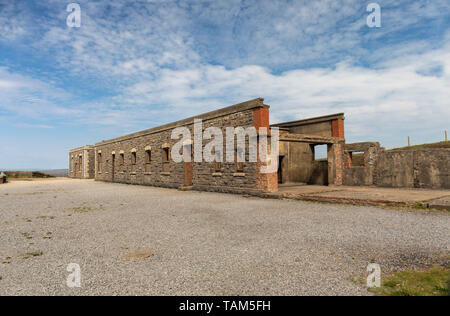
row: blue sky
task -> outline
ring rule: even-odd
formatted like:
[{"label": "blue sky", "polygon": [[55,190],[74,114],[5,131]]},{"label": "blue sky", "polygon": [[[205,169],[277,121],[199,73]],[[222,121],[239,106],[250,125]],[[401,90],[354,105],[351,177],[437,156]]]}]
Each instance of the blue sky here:
[{"label": "blue sky", "polygon": [[82,11],[81,28],[69,28],[66,24],[68,1],[0,0],[0,169],[42,169],[67,167],[67,151],[71,148],[107,139],[258,97],[263,97],[271,107],[271,123],[341,112],[346,112],[346,137],[348,142],[365,141],[379,141],[388,148],[405,145],[409,134],[414,144],[442,140],[444,129],[450,129],[450,2],[446,0],[418,1],[376,1],[382,8],[382,28],[368,28],[366,6],[372,1],[350,0],[343,1],[219,0],[175,1],[167,0],[129,1],[77,1]]}]

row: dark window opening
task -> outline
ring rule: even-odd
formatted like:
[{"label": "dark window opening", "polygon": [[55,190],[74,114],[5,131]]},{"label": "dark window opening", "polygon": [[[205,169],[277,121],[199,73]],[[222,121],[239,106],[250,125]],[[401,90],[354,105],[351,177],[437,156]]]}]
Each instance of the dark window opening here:
[{"label": "dark window opening", "polygon": [[169,148],[163,148],[163,162],[167,163],[167,161],[168,163],[170,159],[170,155]]},{"label": "dark window opening", "polygon": [[361,152],[348,152],[346,156],[347,161],[346,162],[346,166],[349,167],[364,167],[365,165],[365,153],[360,151]]},{"label": "dark window opening", "polygon": [[149,150],[147,150],[145,156],[146,157],[145,160],[146,164],[145,167],[145,172],[150,172],[151,170],[151,151]]},{"label": "dark window opening", "polygon": [[[101,173],[102,171],[102,154],[100,153],[98,153],[98,172]],[[81,170],[81,156],[80,158],[80,172]]]},{"label": "dark window opening", "polygon": [[120,155],[120,171],[123,172],[124,170],[124,162],[125,160],[124,155],[122,152]]},{"label": "dark window opening", "polygon": [[169,148],[165,147],[167,148],[163,148],[162,154],[163,168],[162,172],[169,172],[170,170],[170,163],[169,165],[170,159],[170,153]]},{"label": "dark window opening", "polygon": [[131,171],[132,173],[136,172],[136,165],[137,159],[136,152],[132,152],[131,155]]}]

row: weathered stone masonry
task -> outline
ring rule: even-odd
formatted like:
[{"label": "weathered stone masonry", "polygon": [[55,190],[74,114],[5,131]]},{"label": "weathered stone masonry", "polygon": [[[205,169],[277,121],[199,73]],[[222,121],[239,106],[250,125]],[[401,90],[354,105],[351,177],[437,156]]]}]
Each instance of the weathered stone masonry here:
[{"label": "weathered stone masonry", "polygon": [[[279,185],[304,184],[329,185],[354,185],[427,188],[450,188],[449,170],[450,162],[450,150],[443,149],[406,151],[387,151],[376,142],[346,144],[344,130],[344,113],[269,125],[269,106],[264,104],[264,100],[259,98],[183,120],[95,144],[71,150],[69,154],[70,168],[70,178],[94,178],[99,181],[146,185],[174,188],[192,188],[196,190],[238,193],[272,192],[277,190]],[[172,147],[180,140],[171,140],[171,131],[177,127],[187,127],[194,138],[194,119],[202,119],[203,131],[209,127],[220,127],[225,137],[227,127],[255,127],[258,132],[261,127],[269,128],[274,127],[279,128],[280,134],[279,144],[278,171],[270,174],[260,173],[262,161],[249,162],[248,138],[246,145],[246,162],[191,162],[175,163],[170,156]],[[327,145],[327,159],[318,159],[315,154],[317,145]],[[191,151],[194,143],[192,138],[185,146],[191,146]],[[210,141],[204,139],[203,147]]]},{"label": "weathered stone masonry", "polygon": [[[255,127],[258,132],[261,126],[269,130],[269,106],[265,105],[262,98],[260,98],[176,122],[117,138],[101,142],[94,145],[75,149],[70,152],[70,176],[77,178],[86,177],[84,170],[92,170],[95,180],[123,183],[147,185],[175,188],[192,188],[196,190],[239,193],[248,192],[272,192],[277,190],[279,180],[278,173],[266,174],[259,171],[264,162],[249,162],[248,138],[246,144],[246,161],[242,163],[233,162],[211,163],[206,162],[176,163],[170,159],[170,150],[177,141],[170,138],[173,128],[184,126],[194,135],[193,125],[195,119],[201,119],[204,130],[212,126],[221,128],[224,136],[228,127]],[[329,144],[329,158],[320,173],[326,183],[338,185],[342,183],[342,170],[340,154],[343,147],[343,115],[339,115],[303,121],[291,122],[289,127],[281,127],[280,143],[286,148],[291,148],[290,153],[295,153],[295,148],[307,148],[311,153],[314,144]],[[301,182],[302,175],[297,174],[302,171],[294,166],[298,163],[298,157],[291,155],[284,160],[293,168],[285,171],[292,174],[289,182]],[[311,154],[304,165],[311,165],[315,163]],[[90,157],[86,161],[79,157]],[[79,167],[87,163],[86,169]],[[192,141],[185,146],[192,146]]]},{"label": "weathered stone masonry", "polygon": [[76,148],[69,151],[69,176],[72,178],[85,179],[89,179],[94,178],[95,175],[94,162],[95,164],[94,147],[90,145],[82,147]]},{"label": "weathered stone masonry", "polygon": [[[450,189],[450,149],[446,148],[429,148],[410,150],[395,150],[387,151],[376,142],[364,142],[364,143],[345,144],[345,159],[344,179],[343,184],[348,185],[372,185],[382,187],[411,188],[446,189]],[[354,158],[356,152],[360,154]]]},{"label": "weathered stone masonry", "polygon": [[248,162],[248,141],[246,145],[246,161],[241,164],[224,162],[220,163],[213,162],[209,163],[205,162],[177,163],[169,158],[172,146],[179,140],[171,140],[172,129],[182,126],[188,127],[193,137],[194,133],[193,127],[194,119],[202,119],[203,129],[213,126],[221,128],[224,135],[226,134],[226,127],[254,127],[258,129],[262,127],[269,128],[268,106],[264,105],[262,99],[257,99],[180,121],[122,137],[95,144],[96,163],[95,168],[95,180],[175,188],[188,187],[199,190],[226,192],[267,191],[277,190],[276,176],[259,173],[259,167],[260,163]]}]

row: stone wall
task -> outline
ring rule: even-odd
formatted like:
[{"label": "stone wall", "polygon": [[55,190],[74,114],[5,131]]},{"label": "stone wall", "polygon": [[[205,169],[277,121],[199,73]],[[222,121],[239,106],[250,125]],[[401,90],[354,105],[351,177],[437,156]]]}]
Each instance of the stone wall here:
[{"label": "stone wall", "polygon": [[450,149],[446,148],[428,149],[405,150],[382,152],[378,161],[376,180],[376,185],[383,187],[429,188],[434,189],[450,189]]},{"label": "stone wall", "polygon": [[[380,187],[411,188],[450,189],[450,149],[443,148],[387,151],[377,143],[362,143],[346,144],[344,152],[344,174],[343,185],[365,186],[375,185]],[[357,152],[363,152],[362,156],[356,158],[351,155]],[[358,165],[354,166],[354,160],[358,160]]]},{"label": "stone wall", "polygon": [[88,179],[93,179],[95,175],[94,162],[95,164],[94,147],[89,145],[87,146],[81,147],[70,150],[69,155],[69,178]]},{"label": "stone wall", "polygon": [[328,180],[329,182],[328,175],[328,162],[325,160],[321,161],[314,161],[312,165],[313,169],[312,168],[312,173],[309,181],[308,184],[315,185],[329,185]]},{"label": "stone wall", "polygon": [[[239,165],[235,162],[229,163],[225,161],[219,164],[215,162],[193,162],[192,167],[187,163],[176,163],[171,159],[167,160],[166,155],[179,140],[171,140],[171,133],[174,128],[184,126],[190,130],[193,144],[194,130],[194,119],[202,119],[203,129],[214,126],[221,128],[224,136],[226,135],[226,127],[269,127],[268,113],[268,106],[263,104],[263,99],[257,99],[223,109],[137,133],[95,144],[95,180],[175,188],[190,186],[197,190],[225,192],[272,191],[277,189],[276,179],[271,175],[260,175],[259,162],[248,162],[248,141],[246,151],[246,161]],[[186,175],[192,174],[192,185],[187,184]],[[203,148],[210,141],[203,140]],[[225,147],[222,152],[225,153]]]},{"label": "stone wall", "polygon": [[[344,161],[343,184],[352,186],[369,185],[376,183],[376,170],[379,157],[382,150],[378,142],[364,142],[360,143],[345,144],[344,149]],[[361,156],[357,157],[356,158],[355,153],[360,153]]]},{"label": "stone wall", "polygon": [[312,147],[307,143],[294,142],[280,141],[279,154],[283,157],[281,162],[282,178],[282,183],[306,183],[310,182],[314,167],[313,168],[314,154]]},{"label": "stone wall", "polygon": [[[340,142],[344,143],[344,113],[339,113],[330,115],[295,121],[276,124],[272,125],[274,127],[279,127],[284,135],[289,134],[294,135],[317,136],[317,142],[311,141],[285,140],[280,142],[281,169],[282,179],[282,183],[299,183],[325,185],[330,184],[335,184],[339,185],[342,181],[342,173],[340,152],[342,148],[341,144],[330,144],[335,143],[338,138]],[[329,145],[327,150],[329,163],[328,161],[315,161],[315,145]]]}]

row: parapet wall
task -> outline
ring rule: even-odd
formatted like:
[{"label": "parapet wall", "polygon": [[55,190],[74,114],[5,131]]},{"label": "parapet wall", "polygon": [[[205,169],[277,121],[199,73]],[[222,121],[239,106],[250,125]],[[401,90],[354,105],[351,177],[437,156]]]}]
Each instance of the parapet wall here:
[{"label": "parapet wall", "polygon": [[444,148],[439,149],[430,149],[408,150],[392,151],[384,152],[379,156],[376,178],[376,185],[383,187],[429,188],[434,189],[450,189],[450,149]]},{"label": "parapet wall", "polygon": [[[450,149],[446,148],[442,148],[387,151],[377,143],[355,143],[355,144],[345,144],[344,165],[344,185],[373,185],[381,187],[409,188],[450,189]],[[356,152],[361,153],[357,156],[351,156]]]}]

